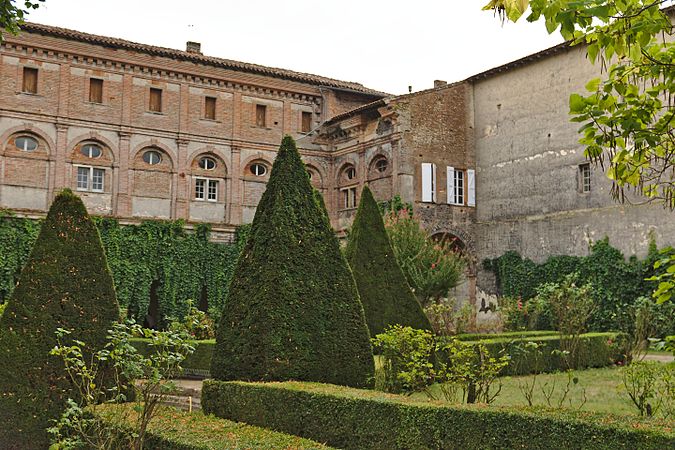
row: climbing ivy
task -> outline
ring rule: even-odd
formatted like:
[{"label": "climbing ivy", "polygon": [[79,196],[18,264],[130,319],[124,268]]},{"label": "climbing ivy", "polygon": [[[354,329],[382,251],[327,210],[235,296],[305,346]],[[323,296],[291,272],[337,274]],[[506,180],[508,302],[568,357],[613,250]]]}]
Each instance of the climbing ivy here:
[{"label": "climbing ivy", "polygon": [[[187,300],[192,299],[197,305],[205,290],[209,311],[217,315],[223,304],[238,251],[236,245],[209,242],[210,226],[203,224],[197,225],[193,232],[186,231],[183,221],[167,221],[149,220],[137,225],[120,225],[116,219],[98,217],[94,219],[99,230],[113,275],[120,307],[128,309],[128,315],[143,323],[148,311],[152,290],[157,299],[159,312],[158,325],[166,325],[168,318],[181,318],[188,310]],[[41,226],[41,221],[16,217],[4,212],[0,217],[0,303],[4,302],[13,289],[21,269],[26,260]]]},{"label": "climbing ivy", "polygon": [[568,274],[577,273],[579,284],[590,283],[596,309],[591,319],[590,327],[594,330],[601,331],[623,329],[626,321],[630,321],[630,310],[637,299],[644,296],[649,297],[655,288],[657,283],[645,279],[654,275],[653,263],[658,259],[659,253],[655,243],[650,241],[647,257],[643,261],[633,256],[627,260],[620,251],[609,244],[609,240],[606,238],[593,244],[588,256],[552,256],[543,263],[539,264],[522,257],[516,252],[510,251],[495,259],[487,259],[482,263],[485,269],[493,272],[496,276],[498,288],[501,295],[509,297],[518,297],[525,301],[536,296],[538,287],[545,283],[560,283]]}]

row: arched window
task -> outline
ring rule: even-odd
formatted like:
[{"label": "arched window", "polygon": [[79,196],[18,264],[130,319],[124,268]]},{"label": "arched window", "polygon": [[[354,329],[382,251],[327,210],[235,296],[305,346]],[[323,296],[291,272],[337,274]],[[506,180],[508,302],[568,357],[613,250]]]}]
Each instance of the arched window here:
[{"label": "arched window", "polygon": [[14,140],[14,144],[17,149],[27,152],[31,152],[37,149],[38,145],[38,141],[34,137],[26,135],[19,135]]},{"label": "arched window", "polygon": [[252,163],[250,167],[250,171],[253,175],[258,176],[264,176],[267,172],[267,168],[264,164],[260,163]]},{"label": "arched window", "polygon": [[159,151],[155,150],[148,150],[143,153],[143,157],[142,157],[144,162],[150,165],[156,165],[161,163],[162,159],[161,154]]},{"label": "arched window", "polygon": [[199,159],[199,166],[201,169],[208,170],[214,170],[217,166],[216,160],[213,158],[206,156]]},{"label": "arched window", "polygon": [[80,151],[83,156],[90,158],[99,158],[103,153],[101,148],[98,144],[92,143],[86,143],[81,146]]}]

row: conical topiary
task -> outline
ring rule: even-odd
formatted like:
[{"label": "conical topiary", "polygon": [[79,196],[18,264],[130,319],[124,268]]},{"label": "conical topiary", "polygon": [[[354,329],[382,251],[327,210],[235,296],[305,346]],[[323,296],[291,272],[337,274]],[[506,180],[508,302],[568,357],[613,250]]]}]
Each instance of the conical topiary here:
[{"label": "conical topiary", "polygon": [[239,257],[219,324],[211,371],[212,377],[222,380],[247,380],[270,381],[296,380],[313,381],[360,387],[369,385],[374,372],[372,350],[362,308],[353,278],[339,248],[338,242],[330,226],[325,209],[317,202],[308,176],[292,138],[287,135],[283,140],[265,192],[258,206],[247,243]]},{"label": "conical topiary", "polygon": [[345,254],[355,278],[371,336],[382,333],[390,325],[398,324],[419,329],[432,329],[429,321],[414,294],[411,290],[397,261],[388,236],[377,204],[367,185],[363,190],[356,216],[352,226]]},{"label": "conical topiary", "polygon": [[48,353],[56,344],[56,328],[63,328],[72,332],[69,338],[84,341],[91,350],[104,347],[107,331],[120,317],[112,278],[97,229],[89,217],[81,200],[69,190],[64,190],[54,200],[17,285],[0,320],[0,431],[0,449],[44,449],[48,447],[48,435],[46,430],[63,412],[68,398],[78,399],[65,372],[62,360]]}]

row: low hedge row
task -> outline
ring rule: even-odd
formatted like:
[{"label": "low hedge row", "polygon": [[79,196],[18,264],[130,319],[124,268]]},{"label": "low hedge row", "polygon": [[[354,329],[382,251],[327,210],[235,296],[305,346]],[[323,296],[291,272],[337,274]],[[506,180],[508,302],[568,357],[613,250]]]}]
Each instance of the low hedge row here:
[{"label": "low hedge row", "polygon": [[[540,362],[540,372],[551,372],[568,369],[559,356],[551,355],[551,351],[561,348],[558,333],[547,331],[538,332],[528,332],[524,335],[519,332],[496,334],[459,335],[460,340],[467,342],[476,342],[480,340],[485,343],[492,354],[499,354],[505,352],[512,357],[512,362],[505,371],[505,375],[518,375],[532,373],[536,366],[536,362],[532,355],[519,352],[518,348],[531,341],[544,344],[543,351],[544,355]],[[579,359],[572,368],[602,367],[610,365],[620,358],[615,347],[609,343],[616,341],[617,333],[590,333],[581,336]],[[196,351],[187,357],[183,364],[185,376],[191,377],[206,378],[210,376],[211,357],[215,343],[214,340],[192,341]],[[137,338],[132,340],[132,344],[140,352],[147,355],[150,350],[148,345],[149,340]],[[474,335],[474,340],[467,339]]]},{"label": "low hedge row", "polygon": [[[558,334],[552,335],[521,337],[503,337],[497,334],[495,339],[484,339],[480,340],[492,355],[509,355],[511,359],[510,363],[504,370],[503,375],[526,375],[536,371],[546,373],[564,370],[602,367],[608,366],[621,359],[620,352],[615,344],[618,338],[618,333],[588,333],[580,336],[577,353],[577,358],[571,361],[571,368],[567,365],[566,360],[553,351],[561,349],[561,340]],[[534,352],[524,350],[527,342],[534,342],[541,345],[541,355],[537,358]],[[477,343],[480,341],[465,341],[465,343]]]},{"label": "low hedge row", "polygon": [[545,331],[543,330],[535,330],[533,331],[513,331],[498,333],[469,333],[459,334],[453,337],[461,341],[473,341],[490,339],[513,338],[521,338],[536,337],[558,335],[558,331],[550,330]]},{"label": "low hedge row", "polygon": [[226,382],[207,380],[204,384],[202,394],[202,406],[205,412],[221,417],[313,439],[342,449],[486,449],[505,448],[538,449],[588,448],[597,449],[656,449],[675,448],[675,433],[663,421],[575,412],[564,412],[540,409],[510,409],[477,405],[467,406],[449,406],[436,402],[424,402],[406,397],[325,384],[292,382],[264,383]]},{"label": "low hedge row", "polygon": [[[205,415],[200,412],[187,413],[170,408],[160,408],[156,417],[151,421],[145,441],[144,450],[221,450],[257,449],[266,450],[289,449],[331,449],[325,445],[303,438],[244,424]],[[120,424],[113,418],[119,417],[119,408],[130,408],[123,405],[110,405],[98,416],[112,428],[119,431],[120,435],[129,431],[130,427],[123,431]],[[135,417],[127,412],[123,412],[131,426]]]},{"label": "low hedge row", "polygon": [[[203,340],[199,341],[190,341],[191,345],[195,348],[195,351],[187,357],[183,363],[183,375],[187,377],[206,378],[210,376],[210,371],[211,361],[215,340]],[[131,343],[140,353],[147,356],[151,352],[151,347],[149,346],[150,340],[142,338],[133,338]]]}]

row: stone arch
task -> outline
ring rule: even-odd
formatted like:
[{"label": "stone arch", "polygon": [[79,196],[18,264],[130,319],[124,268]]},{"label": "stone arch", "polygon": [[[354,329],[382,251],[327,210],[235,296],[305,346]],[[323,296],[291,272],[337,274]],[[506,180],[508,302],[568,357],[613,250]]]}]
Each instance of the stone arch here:
[{"label": "stone arch", "polygon": [[[383,178],[391,175],[392,169],[391,160],[389,156],[381,152],[377,152],[370,160],[368,167],[367,179],[369,180]],[[377,167],[378,162],[383,160],[387,162],[387,168],[382,172],[379,171]]]},{"label": "stone arch", "polygon": [[[201,176],[221,178],[227,178],[230,172],[226,161],[221,152],[216,151],[216,149],[209,147],[198,150],[195,152],[190,160],[188,174],[195,176]],[[199,161],[205,157],[213,158],[216,162],[216,168],[210,170],[199,168]]]},{"label": "stone arch", "polygon": [[324,175],[320,169],[316,166],[311,164],[304,164],[309,173],[313,174],[310,181],[312,186],[320,190],[324,189],[325,185],[325,179]]},{"label": "stone arch", "polygon": [[[136,169],[136,163],[139,158],[142,158],[142,155],[145,151],[153,148],[158,150],[166,156],[171,164],[172,171],[176,171],[177,161],[177,154],[172,148],[156,139],[149,139],[135,146],[130,155],[131,166]],[[144,167],[145,170],[147,167]]]},{"label": "stone arch", "polygon": [[231,173],[231,160],[227,154],[223,150],[212,145],[207,145],[197,149],[196,151],[192,152],[191,156],[188,156],[188,172],[186,173],[191,174],[192,167],[198,167],[197,165],[200,158],[204,156],[209,156],[214,157],[221,163],[225,170],[225,174],[228,175]]},{"label": "stone arch", "polygon": [[95,142],[100,144],[109,151],[106,159],[102,157],[97,159],[97,165],[102,165],[99,161],[108,162],[110,166],[114,165],[119,159],[119,150],[113,142],[96,131],[92,131],[80,135],[73,139],[71,139],[67,145],[69,152],[66,158],[66,161],[71,162],[78,159],[75,155],[81,145],[87,142]]},{"label": "stone arch", "polygon": [[3,155],[9,140],[12,136],[20,134],[34,135],[44,142],[46,151],[49,159],[52,154],[52,149],[56,148],[55,143],[48,134],[38,127],[30,123],[25,123],[27,124],[12,127],[5,131],[0,137],[0,155]]},{"label": "stone arch", "polygon": [[[357,166],[356,162],[350,160],[346,160],[341,164],[336,173],[337,186],[343,186],[358,183],[358,173]],[[348,179],[347,174],[348,170],[354,168],[355,174],[353,179]]]},{"label": "stone arch", "polygon": [[466,230],[456,227],[444,225],[436,225],[427,230],[432,238],[439,239],[445,239],[452,238],[456,239],[456,244],[458,248],[464,255],[467,259],[467,271],[470,276],[475,276],[476,270],[476,259],[475,242],[473,236]]},{"label": "stone arch", "polygon": [[[249,157],[242,161],[242,176],[247,177],[255,177],[256,179],[268,181],[273,164],[263,153],[260,152],[255,155]],[[254,163],[259,163],[264,164],[267,170],[264,176],[260,177],[257,177],[250,172],[250,168]]]}]

